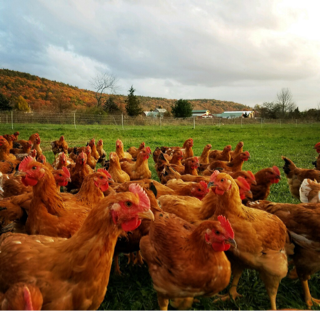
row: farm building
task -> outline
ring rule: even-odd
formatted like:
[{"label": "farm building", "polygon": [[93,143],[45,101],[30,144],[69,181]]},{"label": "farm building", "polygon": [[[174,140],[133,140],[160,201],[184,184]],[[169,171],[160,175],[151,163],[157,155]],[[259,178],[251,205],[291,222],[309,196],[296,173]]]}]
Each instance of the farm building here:
[{"label": "farm building", "polygon": [[214,114],[215,117],[228,118],[228,119],[232,118],[236,118],[243,117],[245,113],[246,114],[248,115],[248,118],[254,118],[254,111],[224,111],[223,113],[219,114]]},{"label": "farm building", "polygon": [[213,116],[210,112],[209,110],[193,110],[192,112],[192,116],[195,117],[210,118],[214,117]]},{"label": "farm building", "polygon": [[161,108],[157,108],[152,111],[144,111],[145,116],[150,117],[159,117],[159,114],[162,118],[163,116],[167,111],[166,109]]}]

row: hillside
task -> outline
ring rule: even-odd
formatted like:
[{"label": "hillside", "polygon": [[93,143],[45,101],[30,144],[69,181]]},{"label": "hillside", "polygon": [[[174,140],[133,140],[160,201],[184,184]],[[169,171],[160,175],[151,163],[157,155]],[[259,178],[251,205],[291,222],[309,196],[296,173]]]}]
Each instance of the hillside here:
[{"label": "hillside", "polygon": [[[27,101],[31,109],[35,111],[43,110],[52,111],[84,110],[95,107],[97,102],[95,98],[95,92],[83,89],[60,82],[53,81],[26,73],[5,69],[0,69],[0,92],[8,98],[12,100],[21,96]],[[213,113],[220,113],[226,110],[251,110],[252,108],[241,104],[228,101],[223,101],[212,99],[195,99],[190,101],[193,105],[194,109],[206,109]],[[170,111],[172,106],[176,100],[172,99],[138,96],[144,111],[148,111],[160,106]],[[112,95],[116,104],[125,112],[125,100],[127,96],[123,95]],[[111,95],[104,94],[105,100]]]}]

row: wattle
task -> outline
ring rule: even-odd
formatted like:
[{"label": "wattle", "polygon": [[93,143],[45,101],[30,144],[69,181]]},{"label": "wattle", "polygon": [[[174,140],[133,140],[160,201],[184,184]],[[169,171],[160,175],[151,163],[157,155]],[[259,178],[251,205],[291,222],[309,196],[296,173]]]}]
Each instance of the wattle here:
[{"label": "wattle", "polygon": [[127,231],[131,231],[135,229],[141,224],[141,220],[136,217],[132,219],[124,222],[121,225],[122,229],[127,232]]},{"label": "wattle", "polygon": [[100,186],[100,190],[103,192],[107,191],[109,187],[109,184],[107,183],[105,184],[104,184]]}]

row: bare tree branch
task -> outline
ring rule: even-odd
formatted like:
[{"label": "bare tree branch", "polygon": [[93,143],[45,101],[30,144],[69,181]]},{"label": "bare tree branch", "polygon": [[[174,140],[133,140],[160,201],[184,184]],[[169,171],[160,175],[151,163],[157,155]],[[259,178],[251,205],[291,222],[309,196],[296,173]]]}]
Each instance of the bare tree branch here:
[{"label": "bare tree branch", "polygon": [[291,92],[290,91],[288,88],[283,88],[277,95],[278,100],[277,103],[278,104],[281,106],[282,116],[284,117],[287,112],[292,112],[295,108],[296,107],[293,101]]},{"label": "bare tree branch", "polygon": [[96,93],[95,96],[97,100],[97,107],[100,107],[102,104],[103,94],[105,94],[107,90],[110,94],[115,94],[117,90],[117,78],[112,75],[109,75],[106,73],[102,74],[98,74],[91,82],[91,86],[92,85]]}]

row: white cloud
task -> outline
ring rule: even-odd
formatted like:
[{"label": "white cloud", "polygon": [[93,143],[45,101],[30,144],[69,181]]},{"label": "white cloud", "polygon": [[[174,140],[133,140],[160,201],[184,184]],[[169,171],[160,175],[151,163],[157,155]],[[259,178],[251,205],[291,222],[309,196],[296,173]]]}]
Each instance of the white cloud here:
[{"label": "white cloud", "polygon": [[99,72],[110,72],[118,78],[121,93],[125,95],[132,84],[139,95],[174,98],[210,98],[233,101],[251,105],[275,100],[277,92],[287,86],[292,92],[294,99],[301,110],[317,106],[320,101],[319,95],[320,39],[318,14],[320,6],[315,0],[280,0],[255,1],[219,0],[214,1],[178,0],[173,1],[121,0],[105,1],[95,0],[46,1],[34,0],[27,1],[18,0],[2,3],[0,8],[3,18],[0,22],[1,36],[0,54],[1,66],[8,68],[27,72],[80,87],[90,88],[90,80]]}]

